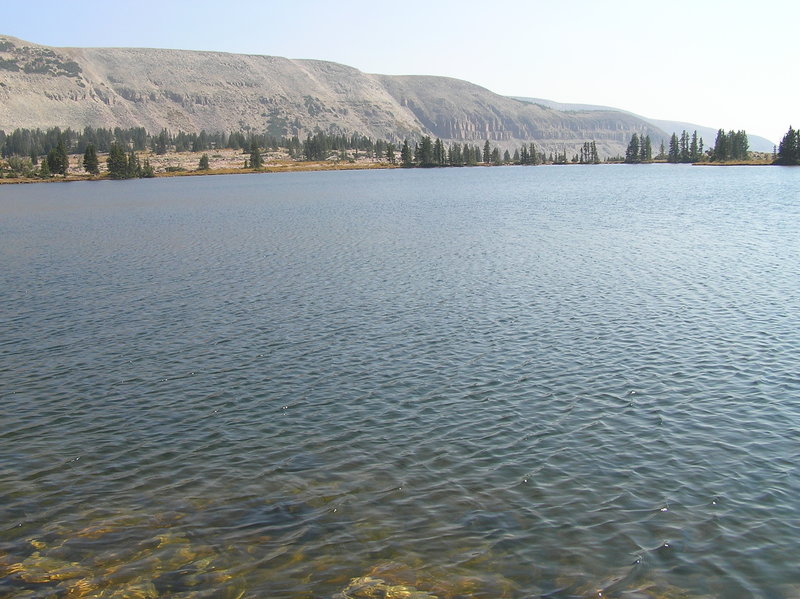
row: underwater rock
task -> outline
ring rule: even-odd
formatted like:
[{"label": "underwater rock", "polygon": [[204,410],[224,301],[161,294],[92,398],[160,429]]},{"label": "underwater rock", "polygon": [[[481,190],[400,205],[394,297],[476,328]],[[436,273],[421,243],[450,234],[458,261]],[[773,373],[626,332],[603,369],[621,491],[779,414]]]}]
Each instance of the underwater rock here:
[{"label": "underwater rock", "polygon": [[334,599],[439,599],[435,596],[423,591],[417,590],[414,586],[400,585],[393,585],[388,583],[382,579],[366,576],[359,578],[352,579],[350,583],[341,593],[334,595]]},{"label": "underwater rock", "polygon": [[77,578],[86,578],[89,574],[88,570],[77,563],[64,561],[53,558],[41,556],[37,551],[23,561],[8,567],[8,574],[18,574],[23,581],[30,583],[42,583],[55,582]]}]

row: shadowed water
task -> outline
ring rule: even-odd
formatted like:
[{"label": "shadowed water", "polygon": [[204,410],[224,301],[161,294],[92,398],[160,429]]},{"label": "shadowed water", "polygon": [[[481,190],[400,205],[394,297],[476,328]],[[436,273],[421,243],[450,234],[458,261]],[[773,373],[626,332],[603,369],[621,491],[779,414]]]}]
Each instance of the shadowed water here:
[{"label": "shadowed water", "polygon": [[781,168],[614,167],[600,166],[312,173],[0,187],[0,597],[372,597],[414,590],[419,598],[726,597],[800,598],[800,433],[800,170]]}]

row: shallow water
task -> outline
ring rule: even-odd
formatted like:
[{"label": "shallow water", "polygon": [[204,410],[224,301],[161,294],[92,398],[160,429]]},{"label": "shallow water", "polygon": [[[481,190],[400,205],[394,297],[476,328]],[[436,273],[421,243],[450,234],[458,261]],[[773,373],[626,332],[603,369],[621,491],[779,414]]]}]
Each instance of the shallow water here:
[{"label": "shallow water", "polygon": [[354,597],[412,586],[424,597],[765,597],[800,598],[800,472],[800,168],[703,168],[665,165],[330,172],[0,187],[0,597]]}]

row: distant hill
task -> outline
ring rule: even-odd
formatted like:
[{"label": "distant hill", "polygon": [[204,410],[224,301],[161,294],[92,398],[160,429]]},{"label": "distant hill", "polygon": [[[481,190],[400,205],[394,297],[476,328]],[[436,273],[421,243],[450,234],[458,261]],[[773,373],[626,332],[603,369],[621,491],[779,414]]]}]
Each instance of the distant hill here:
[{"label": "distant hill", "polygon": [[[562,103],[539,98],[514,97],[518,100],[547,107],[561,111],[577,111],[581,112],[588,111],[600,111],[604,112],[613,111],[631,115],[648,122],[669,134],[676,133],[679,137],[683,129],[690,133],[696,130],[704,142],[705,147],[714,147],[718,129],[703,126],[690,123],[675,121],[652,119],[619,109],[596,105]],[[762,152],[772,152],[775,144],[771,141],[762,137],[748,134],[750,150]]]},{"label": "distant hill", "polygon": [[279,57],[191,51],[130,48],[52,48],[0,35],[0,129],[61,127],[143,127],[151,133],[166,128],[173,132],[250,130],[304,138],[318,130],[333,133],[360,134],[392,141],[429,135],[451,142],[482,144],[487,139],[510,151],[524,143],[534,142],[541,151],[574,153],[586,141],[595,140],[601,156],[623,154],[632,133],[651,136],[656,144],[667,134],[657,126],[634,115],[612,110],[564,111],[501,96],[469,82],[441,77],[370,75],[344,65],[316,60],[295,60]]}]

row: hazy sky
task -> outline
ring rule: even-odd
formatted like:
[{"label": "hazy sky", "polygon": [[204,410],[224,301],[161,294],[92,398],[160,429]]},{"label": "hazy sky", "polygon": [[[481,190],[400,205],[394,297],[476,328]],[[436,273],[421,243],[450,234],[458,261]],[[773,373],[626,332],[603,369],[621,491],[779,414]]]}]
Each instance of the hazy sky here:
[{"label": "hazy sky", "polygon": [[680,120],[717,128],[745,130],[778,142],[790,125],[800,126],[800,93],[798,29],[800,22],[800,0],[659,0],[557,0],[539,1],[408,0],[254,1],[154,0],[86,2],[0,0],[0,33],[51,46],[126,46],[211,50],[322,59],[343,63],[369,73],[442,75],[468,80],[500,94],[539,97],[557,101],[609,105],[653,118]]}]

